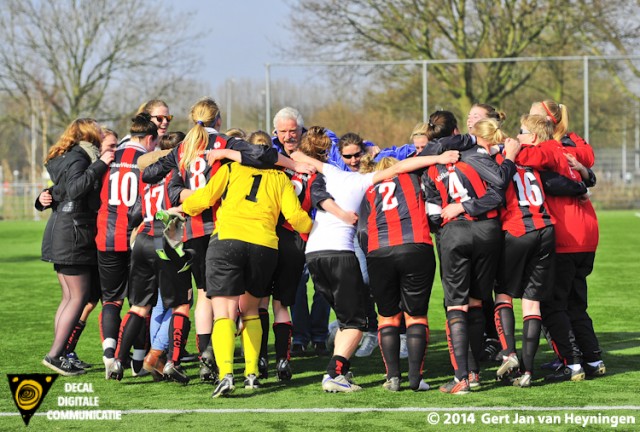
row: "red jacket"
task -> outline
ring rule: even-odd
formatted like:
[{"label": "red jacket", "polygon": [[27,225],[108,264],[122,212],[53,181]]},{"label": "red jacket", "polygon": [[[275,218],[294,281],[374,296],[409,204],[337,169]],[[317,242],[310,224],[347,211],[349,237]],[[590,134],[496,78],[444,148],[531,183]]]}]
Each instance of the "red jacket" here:
[{"label": "red jacket", "polygon": [[[598,244],[599,236],[598,224],[596,214],[590,200],[578,197],[551,196],[547,194],[546,201],[549,210],[555,219],[556,251],[562,253],[595,252]],[[562,141],[565,150],[572,153],[584,165],[590,168],[595,163],[593,148],[575,133],[571,133],[566,137]]]}]

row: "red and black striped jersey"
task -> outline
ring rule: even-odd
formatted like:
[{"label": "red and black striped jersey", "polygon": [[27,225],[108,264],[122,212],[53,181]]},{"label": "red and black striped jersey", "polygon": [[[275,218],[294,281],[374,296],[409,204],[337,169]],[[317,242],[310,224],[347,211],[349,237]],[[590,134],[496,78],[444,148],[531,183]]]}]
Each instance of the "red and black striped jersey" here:
[{"label": "red and black striped jersey", "polygon": [[361,217],[366,217],[368,230],[368,253],[382,247],[394,246],[411,243],[424,243],[432,245],[429,227],[425,210],[424,199],[419,180],[415,175],[407,174],[401,174],[394,178],[386,180],[369,188],[366,192],[362,208],[364,213]]},{"label": "red and black striped jersey", "polygon": [[[503,230],[518,238],[526,233],[554,225],[554,221],[545,205],[545,197],[539,172],[531,167],[516,165],[516,172],[513,176],[505,194],[505,206],[500,209],[500,216]],[[496,159],[497,163],[502,163],[504,159],[503,154],[497,154]]]},{"label": "red and black striped jersey", "polygon": [[138,197],[140,178],[140,171],[137,164],[138,157],[146,153],[146,148],[130,140],[125,147],[116,151],[115,156],[108,170],[103,178],[100,196],[101,202],[97,218],[97,230],[96,243],[98,251],[107,251],[124,252],[130,250],[129,240],[131,232],[129,225],[129,209],[134,206]]},{"label": "red and black striped jersey", "polygon": [[158,183],[154,184],[149,184],[141,181],[139,189],[141,201],[142,222],[142,226],[138,234],[144,234],[153,237],[161,235],[165,225],[160,221],[155,219],[156,213],[160,210],[166,210],[171,207],[168,197],[168,185],[174,172],[170,172],[165,179]]},{"label": "red and black striped jersey", "polygon": [[[461,161],[454,164],[440,165],[432,165],[423,175],[423,182],[429,217],[435,224],[443,226],[448,222],[441,219],[440,214],[441,210],[451,203],[463,203],[473,199],[482,198],[487,192],[487,184],[483,181],[478,173],[470,164]],[[480,215],[472,216],[465,211],[456,217],[457,220],[482,220],[498,218],[497,205]]]},{"label": "red and black striped jersey", "polygon": [[[217,134],[210,134],[208,146],[200,151],[186,169],[180,169],[179,174],[172,183],[172,189],[177,183],[179,188],[184,189],[196,190],[205,186],[210,179],[217,171],[221,165],[221,161],[216,161],[212,166],[207,163],[207,155],[210,150],[227,148],[228,141],[226,136]],[[185,225],[184,241],[209,235],[213,232],[215,224],[215,213],[220,203],[216,203],[212,208],[207,209],[200,214],[187,218]],[[184,153],[183,143],[179,145],[177,153],[177,164],[179,167]]]}]

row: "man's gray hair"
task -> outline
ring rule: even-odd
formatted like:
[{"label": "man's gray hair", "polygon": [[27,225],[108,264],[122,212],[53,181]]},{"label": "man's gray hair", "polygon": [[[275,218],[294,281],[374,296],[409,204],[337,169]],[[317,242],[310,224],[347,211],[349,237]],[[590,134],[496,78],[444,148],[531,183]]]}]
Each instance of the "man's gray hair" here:
[{"label": "man's gray hair", "polygon": [[274,130],[277,130],[277,122],[280,120],[295,120],[298,127],[303,129],[304,125],[304,121],[300,113],[297,109],[290,107],[285,107],[276,113],[273,120],[273,124]]}]

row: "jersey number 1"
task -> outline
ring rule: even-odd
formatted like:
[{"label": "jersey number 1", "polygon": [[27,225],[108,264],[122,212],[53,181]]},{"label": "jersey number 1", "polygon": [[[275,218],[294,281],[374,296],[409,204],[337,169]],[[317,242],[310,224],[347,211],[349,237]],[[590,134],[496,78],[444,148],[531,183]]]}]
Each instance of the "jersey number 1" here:
[{"label": "jersey number 1", "polygon": [[245,199],[255,203],[257,203],[257,195],[258,189],[262,179],[262,174],[255,174],[257,175],[252,175],[253,179],[253,181],[250,192],[248,195],[246,195]]}]

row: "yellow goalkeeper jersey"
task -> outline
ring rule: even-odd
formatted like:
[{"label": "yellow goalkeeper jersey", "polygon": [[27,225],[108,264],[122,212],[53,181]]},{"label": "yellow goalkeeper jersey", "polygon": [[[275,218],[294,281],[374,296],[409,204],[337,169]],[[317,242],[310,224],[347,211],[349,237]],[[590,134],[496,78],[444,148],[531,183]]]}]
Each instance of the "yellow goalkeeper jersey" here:
[{"label": "yellow goalkeeper jersey", "polygon": [[280,212],[295,230],[301,233],[308,233],[312,226],[312,221],[307,213],[301,208],[299,200],[289,179],[283,172],[273,169],[257,169],[234,162],[222,166],[203,188],[197,190],[182,202],[183,211],[190,216],[196,215],[211,207],[221,198],[221,204],[217,211],[214,235],[217,234],[220,240],[235,239],[276,249],[278,248],[278,238],[275,231]]}]

